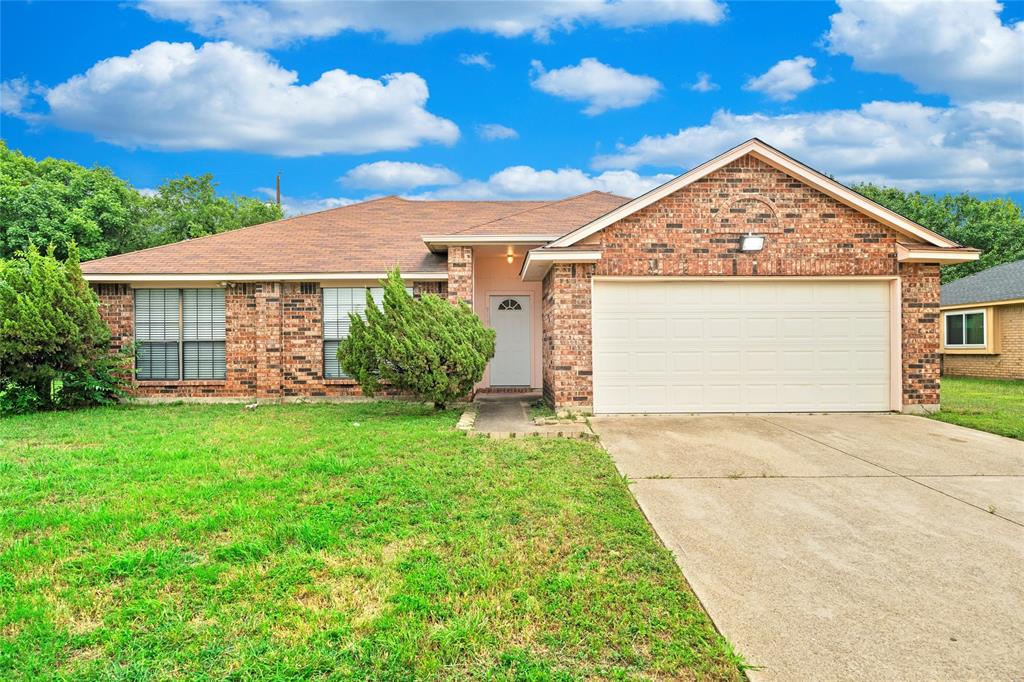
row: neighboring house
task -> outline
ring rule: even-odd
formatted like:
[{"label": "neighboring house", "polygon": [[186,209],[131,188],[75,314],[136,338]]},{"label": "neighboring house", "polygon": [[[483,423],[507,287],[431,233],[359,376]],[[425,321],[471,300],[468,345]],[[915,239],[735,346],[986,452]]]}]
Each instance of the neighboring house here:
[{"label": "neighboring house", "polygon": [[996,266],[941,286],[941,306],[943,317],[943,372],[947,375],[983,377],[1006,379],[1024,379],[1024,260]]},{"label": "neighboring house", "polygon": [[497,333],[497,351],[480,388],[535,388],[559,409],[602,412],[870,411],[935,409],[940,401],[939,265],[974,260],[978,255],[867,199],[758,140],[751,140],[633,200],[596,192],[551,202],[412,201],[391,197],[84,263],[83,271],[99,295],[102,312],[118,342],[142,341],[136,365],[139,397],[295,399],[357,395],[360,389],[340,373],[334,352],[347,330],[348,312],[364,307],[365,291],[398,264],[414,293],[433,292],[467,302]]}]

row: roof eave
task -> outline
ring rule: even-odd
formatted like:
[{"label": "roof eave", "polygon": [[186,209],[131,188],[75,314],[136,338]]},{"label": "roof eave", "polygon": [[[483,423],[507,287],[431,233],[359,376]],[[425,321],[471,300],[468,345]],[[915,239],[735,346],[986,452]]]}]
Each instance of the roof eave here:
[{"label": "roof eave", "polygon": [[[343,280],[375,280],[387,278],[388,272],[365,272],[353,273],[349,272],[289,273],[92,273],[85,272],[82,277],[87,281],[97,283],[196,282],[270,282]],[[444,281],[448,279],[447,272],[412,272],[401,272],[403,280],[436,281]]]},{"label": "roof eave", "polygon": [[965,247],[947,248],[937,248],[929,246],[919,247],[912,245],[897,244],[897,261],[903,263],[934,263],[946,265],[970,262],[978,260],[980,256],[980,250]]},{"label": "roof eave", "polygon": [[453,235],[425,235],[421,238],[431,252],[437,254],[446,252],[449,246],[480,246],[500,244],[518,245],[531,244],[541,245],[546,244],[556,239],[562,235],[525,235],[521,234],[505,235],[474,235],[457,234]]},{"label": "roof eave", "polygon": [[601,259],[601,252],[597,250],[569,250],[549,251],[545,249],[535,249],[527,253],[520,271],[522,281],[542,281],[553,264],[560,263],[595,263]]}]

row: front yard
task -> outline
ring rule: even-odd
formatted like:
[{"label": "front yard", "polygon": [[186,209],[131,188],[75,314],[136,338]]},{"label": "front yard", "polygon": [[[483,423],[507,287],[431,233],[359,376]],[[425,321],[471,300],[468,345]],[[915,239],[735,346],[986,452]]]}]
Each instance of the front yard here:
[{"label": "front yard", "polygon": [[470,439],[452,429],[458,414],[384,402],[341,405],[263,406],[250,412],[237,405],[121,407],[0,420],[0,679],[462,679],[703,678],[738,679],[741,663],[709,622],[667,551],[659,544],[604,451],[584,441]]},{"label": "front yard", "polygon": [[931,416],[936,419],[1009,437],[1024,440],[1024,381],[997,380],[960,377],[941,377],[941,411]]}]

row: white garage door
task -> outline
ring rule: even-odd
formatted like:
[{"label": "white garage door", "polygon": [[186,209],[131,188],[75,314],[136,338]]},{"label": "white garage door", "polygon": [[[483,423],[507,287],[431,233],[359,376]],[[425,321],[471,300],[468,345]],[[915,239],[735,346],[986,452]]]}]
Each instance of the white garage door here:
[{"label": "white garage door", "polygon": [[890,409],[890,298],[888,281],[709,281],[669,281],[653,278],[649,281],[594,280],[593,298],[594,408],[596,413],[842,411],[882,411]]}]

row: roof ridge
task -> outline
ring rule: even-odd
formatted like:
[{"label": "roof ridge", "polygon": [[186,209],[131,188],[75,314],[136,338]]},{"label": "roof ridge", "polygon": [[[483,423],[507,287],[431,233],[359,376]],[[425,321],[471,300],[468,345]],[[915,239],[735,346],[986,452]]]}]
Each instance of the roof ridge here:
[{"label": "roof ridge", "polygon": [[461,234],[470,230],[526,213],[569,201],[594,193],[605,193],[595,190],[586,192],[556,200],[551,201],[504,216],[469,226],[461,230],[456,231],[452,234]]}]

